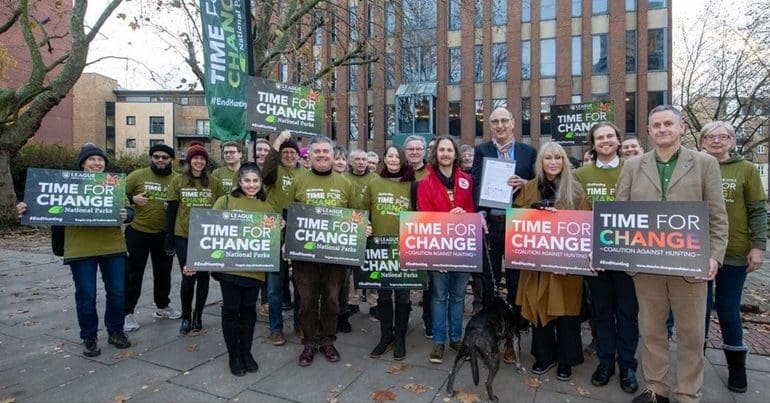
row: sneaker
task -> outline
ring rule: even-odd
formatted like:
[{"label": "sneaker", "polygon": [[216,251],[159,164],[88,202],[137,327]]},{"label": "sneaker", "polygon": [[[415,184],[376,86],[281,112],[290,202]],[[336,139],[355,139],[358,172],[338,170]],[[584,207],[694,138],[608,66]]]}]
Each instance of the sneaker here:
[{"label": "sneaker", "polygon": [[449,346],[449,348],[453,351],[457,353],[459,353],[462,347],[462,341],[450,341]]},{"label": "sneaker", "polygon": [[268,304],[262,304],[259,309],[258,311],[260,315],[267,316],[269,315],[269,308]]},{"label": "sneaker", "polygon": [[276,346],[280,346],[285,344],[286,343],[286,339],[283,334],[284,333],[280,330],[276,330],[276,331],[271,332],[270,337],[269,335],[268,339],[272,345]]},{"label": "sneaker", "polygon": [[424,325],[423,324],[424,333],[424,337],[427,339],[433,339],[433,337],[432,328],[429,328]]},{"label": "sneaker", "polygon": [[135,320],[133,314],[126,314],[124,320],[124,326],[123,328],[125,332],[130,332],[138,330],[140,326]]},{"label": "sneaker", "polygon": [[533,374],[537,375],[541,375],[547,372],[552,368],[556,366],[557,364],[556,362],[544,363],[540,361],[536,361],[533,365],[531,370]]},{"label": "sneaker", "polygon": [[429,356],[429,360],[430,362],[435,364],[439,364],[443,363],[444,350],[444,346],[442,345],[435,344],[433,347],[431,352]]},{"label": "sneaker", "polygon": [[115,331],[110,334],[108,339],[108,343],[114,345],[116,348],[121,349],[130,348],[131,344],[126,335],[123,331]]},{"label": "sneaker", "polygon": [[291,302],[286,302],[282,303],[282,311],[289,311],[293,309]]},{"label": "sneaker", "polygon": [[557,370],[557,379],[561,381],[570,381],[572,378],[572,372],[571,367],[567,366],[561,367],[563,366],[559,366]]},{"label": "sneaker", "polygon": [[174,309],[169,306],[164,308],[157,309],[152,315],[156,318],[174,319],[179,319],[183,314],[179,311]]},{"label": "sneaker", "polygon": [[101,352],[98,346],[96,338],[92,339],[84,339],[83,342],[85,349],[82,354],[87,357],[94,357],[99,356]]}]

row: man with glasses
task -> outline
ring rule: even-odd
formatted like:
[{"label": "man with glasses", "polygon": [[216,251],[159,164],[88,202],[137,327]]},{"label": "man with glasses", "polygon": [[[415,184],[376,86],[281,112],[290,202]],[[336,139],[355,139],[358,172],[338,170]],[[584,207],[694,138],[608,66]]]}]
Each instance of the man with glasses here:
[{"label": "man with glasses", "polygon": [[223,144],[223,159],[226,165],[215,170],[210,174],[221,181],[223,189],[224,189],[228,192],[233,189],[233,186],[237,184],[238,171],[242,162],[243,154],[243,146],[241,143],[233,141],[228,141]]},{"label": "man with glasses", "polygon": [[428,174],[425,163],[426,141],[422,136],[412,135],[407,137],[404,143],[407,159],[409,163],[415,171],[416,180],[421,180]]},{"label": "man with glasses", "polygon": [[141,294],[143,278],[148,256],[152,258],[154,302],[157,308],[153,316],[157,318],[176,319],[181,318],[181,312],[170,307],[171,273],[173,257],[167,255],[164,248],[166,216],[164,203],[169,185],[177,174],[172,171],[172,161],[176,152],[166,144],[155,144],[148,150],[152,160],[150,167],[138,169],[130,173],[126,179],[126,194],[134,209],[135,217],[125,230],[125,239],[129,256],[127,260],[124,331],[137,331],[140,326],[134,318],[134,311]]},{"label": "man with glasses", "polygon": [[[515,193],[534,177],[534,166],[537,152],[532,146],[515,141],[514,136],[515,121],[511,112],[505,108],[499,107],[492,112],[489,118],[492,135],[492,140],[476,145],[471,172],[474,185],[474,202],[478,209],[486,218],[488,229],[487,242],[488,258],[485,257],[482,275],[483,297],[483,303],[486,307],[492,300],[495,284],[500,284],[502,273],[502,264],[505,241],[505,210],[477,206],[481,187],[484,158],[491,158],[515,161],[515,174],[508,178],[507,183]],[[505,271],[509,302],[513,305],[516,295],[519,275],[519,271],[515,269],[510,269]],[[515,360],[513,346],[506,345],[503,361],[509,364],[513,364]]]}]

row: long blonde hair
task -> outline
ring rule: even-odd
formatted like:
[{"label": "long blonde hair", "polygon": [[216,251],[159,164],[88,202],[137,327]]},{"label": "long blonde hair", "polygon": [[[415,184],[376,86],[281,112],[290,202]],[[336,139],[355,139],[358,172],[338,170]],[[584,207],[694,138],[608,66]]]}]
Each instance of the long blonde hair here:
[{"label": "long blonde hair", "polygon": [[558,209],[574,210],[581,204],[584,198],[584,193],[582,187],[575,178],[569,167],[569,159],[563,147],[557,143],[553,142],[548,142],[542,145],[538,153],[535,165],[535,179],[541,187],[547,182],[547,178],[543,166],[544,153],[555,151],[562,157],[563,164],[561,173],[555,178],[553,182],[556,188],[554,206]]}]

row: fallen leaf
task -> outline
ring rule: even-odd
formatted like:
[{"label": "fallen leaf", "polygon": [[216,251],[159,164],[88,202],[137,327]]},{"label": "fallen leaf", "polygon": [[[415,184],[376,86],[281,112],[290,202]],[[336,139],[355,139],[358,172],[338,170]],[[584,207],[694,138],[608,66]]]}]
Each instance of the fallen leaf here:
[{"label": "fallen leaf", "polygon": [[479,402],[482,400],[478,394],[463,391],[459,391],[455,397],[458,400],[463,403],[470,403]]},{"label": "fallen leaf", "polygon": [[208,328],[203,328],[205,329],[197,330],[193,330],[189,332],[187,336],[189,337],[193,337],[202,335],[207,333],[208,332]]},{"label": "fallen leaf", "polygon": [[326,402],[329,403],[338,403],[338,398],[334,397],[329,397],[331,398],[327,398]]},{"label": "fallen leaf", "polygon": [[395,392],[388,390],[377,390],[369,393],[375,402],[395,401],[397,396]]},{"label": "fallen leaf", "polygon": [[528,378],[525,382],[528,386],[534,388],[538,388],[542,385],[542,381],[541,381],[537,378]]},{"label": "fallen leaf", "polygon": [[387,373],[396,375],[401,373],[405,371],[409,368],[408,364],[401,363],[399,364],[394,365],[385,371],[387,372]]},{"label": "fallen leaf", "polygon": [[18,308],[17,311],[17,313],[27,313],[29,312],[29,308]]},{"label": "fallen leaf", "polygon": [[199,350],[199,348],[198,344],[191,344],[187,346],[186,349],[189,352],[195,352]]},{"label": "fallen leaf", "polygon": [[112,400],[112,403],[122,403],[131,399],[131,396],[121,395],[116,395],[118,396],[114,396]]},{"label": "fallen leaf", "polygon": [[582,396],[586,397],[591,395],[590,391],[586,388],[582,386],[577,386],[576,391]]},{"label": "fallen leaf", "polygon": [[13,403],[15,402],[15,398],[10,398],[6,399],[0,400],[0,403]]},{"label": "fallen leaf", "polygon": [[113,358],[118,360],[132,357],[135,353],[132,351],[128,350],[124,350],[124,351],[117,352],[113,354]]},{"label": "fallen leaf", "polygon": [[411,392],[420,394],[425,392],[429,390],[431,388],[426,385],[422,384],[411,383],[404,385],[403,388]]}]

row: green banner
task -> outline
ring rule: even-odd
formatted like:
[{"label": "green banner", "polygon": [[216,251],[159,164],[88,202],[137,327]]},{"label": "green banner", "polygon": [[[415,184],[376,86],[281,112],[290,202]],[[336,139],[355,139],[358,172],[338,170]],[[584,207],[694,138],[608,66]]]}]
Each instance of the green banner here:
[{"label": "green banner", "polygon": [[201,0],[200,5],[203,34],[203,42],[205,77],[205,89],[210,121],[210,137],[223,141],[239,141],[247,138],[246,123],[248,76],[251,69],[250,5],[248,0],[215,1],[211,0]]}]

